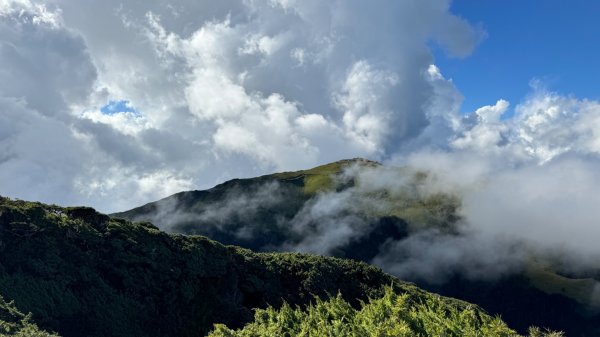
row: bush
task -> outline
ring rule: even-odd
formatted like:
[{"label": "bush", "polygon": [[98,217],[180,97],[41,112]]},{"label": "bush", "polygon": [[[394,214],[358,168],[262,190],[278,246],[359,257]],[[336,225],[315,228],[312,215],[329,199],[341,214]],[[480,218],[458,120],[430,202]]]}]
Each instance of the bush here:
[{"label": "bush", "polygon": [[[416,336],[447,337],[519,337],[517,333],[509,328],[501,319],[492,317],[473,306],[451,305],[441,297],[434,295],[428,295],[416,301],[407,294],[397,294],[391,287],[387,287],[383,297],[364,303],[360,309],[356,309],[342,298],[341,294],[324,301],[316,298],[315,303],[304,309],[284,304],[278,311],[272,307],[256,310],[255,321],[238,330],[232,330],[223,325],[217,325],[209,337],[250,337],[291,336],[306,337],[310,336],[329,337],[410,337]],[[530,337],[559,337],[563,334],[552,332],[544,332],[532,327]]]}]

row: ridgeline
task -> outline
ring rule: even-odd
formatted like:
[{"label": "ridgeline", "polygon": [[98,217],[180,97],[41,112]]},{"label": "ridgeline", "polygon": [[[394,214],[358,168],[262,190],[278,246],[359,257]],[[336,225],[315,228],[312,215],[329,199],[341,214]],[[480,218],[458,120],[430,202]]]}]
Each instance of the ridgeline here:
[{"label": "ridgeline", "polygon": [[[295,321],[304,321],[303,311],[319,310],[324,303],[343,304],[349,314],[363,310],[381,310],[373,307],[366,308],[365,303],[392,296],[402,297],[402,308],[412,312],[410,306],[420,306],[424,320],[469,316],[468,322],[457,321],[446,329],[448,336],[474,335],[480,329],[488,329],[492,321],[497,328],[492,336],[515,336],[516,333],[472,304],[428,293],[384,273],[379,269],[357,261],[290,253],[255,253],[249,250],[220,244],[204,237],[166,234],[149,223],[114,219],[85,207],[65,208],[37,203],[0,198],[0,294],[4,299],[0,300],[0,335],[17,336],[108,336],[206,336],[218,324],[213,336],[234,336],[226,329],[241,329],[247,324],[261,324],[264,311],[252,311],[258,308],[269,310],[299,308]],[[385,326],[402,318],[388,313],[385,320],[369,324]],[[337,324],[339,316],[322,317],[329,324]],[[240,336],[269,336],[269,334],[245,334],[240,332]],[[396,333],[376,336],[402,336]],[[288,330],[290,336],[296,335],[295,330]],[[438,334],[425,333],[421,336],[433,336]]]}]

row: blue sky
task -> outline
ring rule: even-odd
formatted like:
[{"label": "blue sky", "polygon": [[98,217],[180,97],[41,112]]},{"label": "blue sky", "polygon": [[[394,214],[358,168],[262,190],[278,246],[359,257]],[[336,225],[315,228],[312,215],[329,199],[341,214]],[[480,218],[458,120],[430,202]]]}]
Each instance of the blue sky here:
[{"label": "blue sky", "polygon": [[130,101],[126,100],[110,100],[107,104],[102,107],[101,106],[101,111],[103,114],[110,115],[118,113],[127,112],[131,112],[135,113],[138,111],[131,105]]},{"label": "blue sky", "polygon": [[470,112],[481,106],[494,104],[499,97],[510,101],[513,109],[531,90],[529,84],[532,79],[539,79],[549,90],[581,98],[600,99],[600,68],[595,64],[600,58],[600,1],[573,0],[569,1],[550,0],[538,1],[508,0],[485,1],[454,0],[450,11],[476,25],[481,25],[487,33],[487,38],[477,47],[472,55],[464,59],[453,59],[448,57],[438,48],[434,48],[436,62],[446,78],[452,78],[455,84],[465,97],[462,111]]}]

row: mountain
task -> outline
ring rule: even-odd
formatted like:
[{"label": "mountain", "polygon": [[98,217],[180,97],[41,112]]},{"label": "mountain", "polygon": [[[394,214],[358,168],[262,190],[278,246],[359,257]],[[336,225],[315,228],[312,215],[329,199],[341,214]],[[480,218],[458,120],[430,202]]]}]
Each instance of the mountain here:
[{"label": "mountain", "polygon": [[[312,214],[305,214],[319,199],[323,192],[344,192],[355,184],[354,177],[342,175],[346,169],[360,167],[380,167],[378,163],[359,158],[339,161],[307,170],[279,173],[248,179],[234,179],[208,190],[181,192],[166,198],[128,211],[111,214],[113,218],[122,218],[134,221],[150,221],[167,232],[204,235],[225,244],[232,244],[259,251],[292,250],[304,241],[309,234],[318,234],[319,220],[332,220],[327,213],[320,219],[313,219]],[[397,210],[379,212],[366,205],[359,209],[356,204],[350,209],[339,209],[332,205],[336,220],[348,220],[368,231],[364,236],[335,248],[335,256],[365,260],[376,255],[378,246],[391,237],[400,238],[405,236],[410,225],[405,219],[409,221],[417,218],[444,219],[443,223],[450,222],[454,210],[457,206],[454,199],[444,196],[435,196],[426,200],[401,200],[407,205]],[[319,212],[330,212],[325,208]],[[387,201],[391,196],[383,196]]]},{"label": "mountain", "polygon": [[[368,322],[370,327],[379,329],[406,321],[408,314],[413,324],[437,321],[449,322],[445,332],[449,336],[460,336],[495,329],[489,336],[517,336],[504,323],[489,316],[479,308],[462,301],[438,296],[401,281],[365,263],[336,258],[294,253],[259,253],[233,246],[225,246],[205,237],[168,234],[149,223],[114,219],[85,206],[67,208],[0,197],[0,336],[204,336],[216,327],[211,336],[238,335],[233,329],[251,329],[269,314],[296,308],[295,323],[311,322],[304,313],[316,310],[323,315],[323,308],[342,305],[349,315],[367,311],[383,319]],[[325,315],[322,322],[339,326],[338,317]],[[426,332],[423,336],[434,336],[434,331],[415,325],[410,328]],[[377,307],[377,303],[398,306],[390,312]]]},{"label": "mountain", "polygon": [[295,236],[288,224],[301,211],[305,204],[317,196],[319,192],[338,188],[339,183],[333,179],[345,168],[354,165],[378,166],[378,163],[359,159],[341,161],[303,171],[279,173],[250,179],[235,179],[224,183],[206,191],[192,191],[178,193],[164,199],[125,212],[110,214],[115,218],[121,218],[137,221],[151,221],[164,230],[176,233],[205,235],[222,243],[239,245],[254,250],[269,251],[293,239],[302,240],[300,236]]},{"label": "mountain", "polygon": [[[358,158],[331,163],[308,170],[279,173],[248,179],[235,179],[216,186],[210,190],[181,192],[161,200],[110,216],[137,221],[151,221],[163,230],[173,233],[204,235],[225,244],[237,245],[259,251],[299,251],[346,258],[373,263],[394,243],[403,242],[410,238],[434,233],[451,238],[461,238],[460,196],[447,193],[427,193],[428,174],[405,168],[385,167],[378,163]],[[597,271],[590,271],[581,275],[566,275],[552,265],[536,263],[534,257],[512,272],[492,277],[475,278],[451,271],[443,281],[417,279],[411,280],[425,289],[478,304],[493,315],[499,315],[523,334],[531,324],[566,331],[569,336],[596,336],[600,334],[600,302],[595,294],[600,287]]]}]

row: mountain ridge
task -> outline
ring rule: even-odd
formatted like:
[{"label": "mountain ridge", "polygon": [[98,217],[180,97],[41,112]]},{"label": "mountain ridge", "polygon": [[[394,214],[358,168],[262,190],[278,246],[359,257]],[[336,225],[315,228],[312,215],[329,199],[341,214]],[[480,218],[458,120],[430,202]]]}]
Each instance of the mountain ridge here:
[{"label": "mountain ridge", "polygon": [[[426,195],[410,194],[428,179],[427,172],[412,171],[408,168],[388,168],[378,163],[362,159],[355,159],[327,164],[306,170],[278,173],[240,180],[231,180],[204,191],[182,192],[135,209],[111,215],[138,221],[147,220],[170,232],[205,235],[218,241],[261,251],[309,251],[369,262],[384,248],[389,240],[401,241],[414,234],[433,229],[451,237],[458,235],[457,227],[461,220],[457,212],[461,208],[460,200],[454,196],[441,194]],[[423,282],[417,283],[426,289],[479,304],[493,314],[500,314],[513,326],[523,332],[532,324],[564,330],[575,336],[586,336],[600,333],[600,324],[594,322],[598,314],[587,314],[589,299],[579,297],[588,292],[580,288],[594,286],[591,282],[584,283],[575,278],[558,277],[552,270],[536,273],[525,270],[499,277],[492,282],[483,282],[455,275],[441,285]],[[373,175],[387,175],[394,170],[393,178],[406,180],[408,194],[404,192],[394,195],[384,189],[366,186],[354,172],[362,168]],[[317,251],[328,245],[324,238],[330,233],[327,228],[337,228],[343,221],[356,226],[362,232],[361,236],[352,236],[342,245],[329,250]],[[349,205],[330,219],[319,215],[324,206],[338,208],[340,203],[353,203],[358,199],[347,198],[349,191],[363,188],[360,198],[370,201],[363,205]],[[313,179],[321,189],[311,186],[306,194],[306,172],[313,175]],[[333,200],[331,204],[318,207],[325,197]],[[499,299],[510,301],[510,310],[500,304]],[[390,204],[382,211],[377,210],[381,203]],[[316,243],[306,242],[306,234]],[[306,221],[307,213],[311,218]]]},{"label": "mountain ridge", "polygon": [[482,317],[488,317],[482,310],[462,301],[434,295],[384,273],[378,268],[356,261],[294,253],[256,253],[239,247],[222,245],[205,237],[166,234],[150,223],[112,219],[88,207],[61,207],[0,197],[0,296],[13,300],[18,310],[33,314],[27,318],[22,314],[7,316],[2,311],[16,312],[12,306],[0,306],[0,329],[5,329],[9,335],[22,336],[7,320],[19,319],[25,327],[41,336],[50,336],[29,323],[30,318],[43,330],[56,331],[62,336],[205,336],[217,322],[235,329],[251,322],[253,308],[280,307],[284,301],[292,305],[305,306],[317,297],[325,299],[336,293],[357,309],[368,299],[382,296],[386,287],[417,302],[436,297],[448,311],[474,308]]},{"label": "mountain ridge", "polygon": [[[206,190],[191,190],[178,192],[153,202],[149,202],[141,206],[128,210],[108,214],[113,217],[123,217],[127,218],[129,212],[139,209],[143,209],[152,205],[157,202],[166,200],[170,198],[180,198],[187,194],[197,194],[218,189],[223,188],[235,183],[242,183],[250,181],[257,181],[276,179],[285,182],[294,182],[298,179],[304,179],[308,176],[312,175],[320,177],[328,177],[328,175],[341,173],[344,168],[352,165],[381,166],[380,162],[358,157],[356,158],[339,160],[331,163],[320,165],[308,170],[286,171],[277,173],[267,174],[251,178],[235,178],[218,184]],[[309,192],[312,194],[317,192],[318,188],[317,186]],[[325,186],[328,181],[319,181]]]}]

